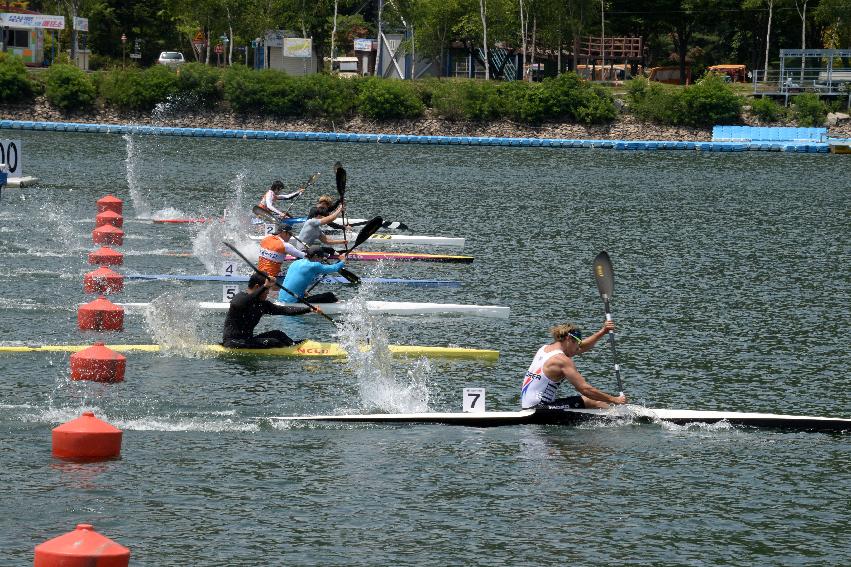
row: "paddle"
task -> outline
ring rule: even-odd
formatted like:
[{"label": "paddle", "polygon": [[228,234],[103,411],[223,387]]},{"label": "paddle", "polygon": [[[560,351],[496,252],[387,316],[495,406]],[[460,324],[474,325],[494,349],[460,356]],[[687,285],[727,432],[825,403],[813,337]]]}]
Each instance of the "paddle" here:
[{"label": "paddle", "polygon": [[[222,242],[235,253],[248,265],[257,273],[263,276],[267,279],[272,279],[268,275],[261,271],[249,260],[240,252],[238,251],[236,247],[227,242]],[[298,301],[312,309],[317,309],[314,305],[309,303],[303,299],[298,298],[298,296],[276,281],[276,285],[288,293]],[[334,320],[329,316],[323,312],[319,311],[318,313],[326,319],[334,323]]]},{"label": "paddle", "polygon": [[367,240],[381,228],[383,223],[383,220],[379,215],[367,222],[357,234],[357,236],[353,245],[347,249],[336,253],[338,254],[347,254]]},{"label": "paddle", "polygon": [[320,172],[316,172],[310,176],[304,186],[304,189],[299,195],[295,196],[287,209],[284,213],[286,217],[287,216],[295,203],[306,191],[316,180],[320,176]]},{"label": "paddle", "polygon": [[347,178],[346,170],[342,166],[339,161],[335,163],[335,173],[336,189],[340,199],[340,203],[343,204],[343,240],[348,241],[346,226],[345,194]]},{"label": "paddle", "polygon": [[[599,293],[604,303],[605,312],[607,322],[612,320],[610,305],[610,300],[613,295],[614,279],[611,261],[607,252],[603,251],[596,256],[594,263],[594,274]],[[609,336],[613,358],[615,375],[621,395],[623,395],[623,387],[620,375],[620,368],[618,363],[615,342],[615,335],[613,331],[609,331]]]}]

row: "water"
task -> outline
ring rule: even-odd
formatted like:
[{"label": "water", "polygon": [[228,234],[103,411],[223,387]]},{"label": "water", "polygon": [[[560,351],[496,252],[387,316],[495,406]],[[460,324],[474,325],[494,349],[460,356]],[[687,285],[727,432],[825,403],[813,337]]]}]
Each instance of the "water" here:
[{"label": "water", "polygon": [[[0,209],[0,334],[4,343],[163,342],[169,354],[129,354],[126,382],[110,385],[71,382],[67,354],[0,355],[2,414],[0,564],[29,564],[34,546],[85,522],[133,551],[133,565],[514,565],[518,564],[847,565],[851,494],[851,444],[847,435],[784,433],[726,426],[600,425],[482,429],[435,426],[288,425],[268,417],[341,412],[460,410],[462,387],[486,387],[488,410],[516,409],[521,375],[552,324],[573,320],[592,332],[604,319],[590,267],[596,252],[609,250],[615,269],[614,309],[625,388],[632,401],[644,406],[849,416],[849,211],[848,160],[829,155],[802,155],[321,144],[21,132],[28,174],[41,178],[39,187],[4,191]],[[224,238],[247,247],[241,215],[276,177],[293,186],[318,170],[324,173],[301,206],[333,188],[332,164],[339,158],[348,170],[352,216],[404,221],[417,233],[465,237],[473,265],[353,263],[356,274],[461,279],[460,289],[365,287],[357,291],[335,288],[344,297],[510,305],[511,319],[351,317],[337,328],[318,317],[261,322],[261,331],[282,323],[294,334],[350,344],[366,334],[393,344],[441,344],[500,349],[500,362],[391,360],[379,354],[340,361],[211,358],[197,353],[193,344],[220,340],[222,315],[193,312],[190,300],[221,300],[221,283],[127,281],[121,301],[156,301],[157,309],[146,316],[127,315],[124,333],[89,334],[76,330],[76,304],[86,300],[81,288],[97,199],[112,192],[125,200],[125,273],[218,273],[217,243]],[[89,410],[125,431],[121,460],[87,465],[63,463],[50,456],[50,429]],[[616,390],[609,349],[602,344],[577,360],[589,382],[609,392]],[[147,219],[176,215],[222,217],[227,222],[193,226],[153,225]],[[193,257],[155,255],[165,252],[196,252]]]}]

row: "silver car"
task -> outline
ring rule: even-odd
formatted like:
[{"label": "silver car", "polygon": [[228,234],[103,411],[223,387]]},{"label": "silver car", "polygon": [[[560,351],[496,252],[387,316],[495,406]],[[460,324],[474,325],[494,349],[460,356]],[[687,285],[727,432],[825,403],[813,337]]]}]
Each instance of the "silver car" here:
[{"label": "silver car", "polygon": [[178,66],[186,62],[183,55],[181,52],[167,52],[161,52],[157,61],[157,64],[171,66]]}]

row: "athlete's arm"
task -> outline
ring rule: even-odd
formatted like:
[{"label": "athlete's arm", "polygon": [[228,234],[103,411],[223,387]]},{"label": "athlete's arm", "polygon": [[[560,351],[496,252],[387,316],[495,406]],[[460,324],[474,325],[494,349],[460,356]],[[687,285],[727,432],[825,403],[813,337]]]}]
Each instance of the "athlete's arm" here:
[{"label": "athlete's arm", "polygon": [[301,188],[289,194],[285,195],[277,195],[274,197],[278,200],[290,200],[304,192],[305,188]]},{"label": "athlete's arm", "polygon": [[[626,403],[626,398],[622,395],[616,397],[608,394],[596,388],[587,382],[581,374],[577,370],[574,363],[566,356],[557,356],[550,360],[546,366],[549,366],[549,362],[558,369],[553,374],[559,373],[566,380],[582,395],[590,399],[611,404],[622,404]],[[545,368],[545,372],[550,371],[549,368]]]},{"label": "athlete's arm", "polygon": [[342,211],[342,205],[339,205],[333,212],[326,216],[320,219],[320,225],[326,225],[336,220]]},{"label": "athlete's arm", "polygon": [[305,253],[289,242],[285,242],[284,245],[286,253],[292,256],[300,259],[305,257]]},{"label": "athlete's arm", "polygon": [[325,234],[321,234],[319,238],[322,243],[331,245],[336,244],[340,244],[345,245],[348,241],[344,239],[332,239]]},{"label": "athlete's arm", "polygon": [[610,330],[615,331],[615,326],[613,321],[606,321],[601,329],[586,338],[582,339],[582,345],[579,350],[580,353],[584,353],[594,347],[598,341],[604,337]]},{"label": "athlete's arm", "polygon": [[274,202],[277,198],[273,191],[270,190],[265,194],[263,203],[266,208],[279,216],[284,217],[285,213],[281,211],[274,206]]}]

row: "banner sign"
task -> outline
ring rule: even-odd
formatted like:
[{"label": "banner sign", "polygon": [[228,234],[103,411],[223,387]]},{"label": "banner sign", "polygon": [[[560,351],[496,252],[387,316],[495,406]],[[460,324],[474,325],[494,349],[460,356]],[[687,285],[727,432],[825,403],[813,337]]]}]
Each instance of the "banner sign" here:
[{"label": "banner sign", "polygon": [[265,34],[265,47],[283,47],[284,41],[284,30],[267,30]]},{"label": "banner sign", "polygon": [[87,32],[89,31],[89,23],[87,18],[75,17],[73,19],[73,29],[78,31]]},{"label": "banner sign", "polygon": [[65,29],[65,20],[64,16],[41,15],[12,13],[2,13],[0,16],[0,26],[15,28],[36,28],[60,30]]},{"label": "banner sign", "polygon": [[308,38],[284,38],[283,53],[283,57],[304,58],[310,58],[312,53],[312,39]]},{"label": "banner sign", "polygon": [[354,41],[354,51],[372,51],[375,40],[371,39],[357,38]]},{"label": "banner sign", "polygon": [[18,178],[22,177],[22,145],[20,140],[4,140],[0,139],[0,164],[5,164],[9,179]]}]

